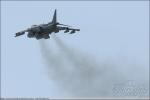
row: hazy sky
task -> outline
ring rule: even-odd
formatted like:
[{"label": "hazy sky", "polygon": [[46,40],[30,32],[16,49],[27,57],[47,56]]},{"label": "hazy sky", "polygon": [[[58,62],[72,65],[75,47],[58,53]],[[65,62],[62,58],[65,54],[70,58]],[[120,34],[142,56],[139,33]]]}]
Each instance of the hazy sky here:
[{"label": "hazy sky", "polygon": [[[58,12],[58,21],[61,23],[73,26],[75,28],[80,28],[81,31],[71,35],[60,32],[56,35],[66,44],[70,47],[82,52],[88,57],[92,57],[99,62],[104,61],[110,61],[120,67],[115,68],[118,72],[120,76],[125,76],[127,80],[134,80],[139,81],[144,83],[148,82],[149,64],[149,9],[149,5],[148,1],[121,1],[123,2],[115,1],[106,1],[108,2],[100,1],[43,1],[1,1],[1,22],[1,53],[2,85],[2,97],[17,97],[15,96],[24,97],[71,97],[71,93],[64,92],[64,90],[48,77],[45,65],[42,58],[39,44],[38,40],[29,38],[25,35],[15,38],[14,36],[16,32],[23,30],[35,24],[47,23],[52,20],[53,13],[56,8]],[[58,50],[53,39],[48,39],[49,47],[56,51]]]}]

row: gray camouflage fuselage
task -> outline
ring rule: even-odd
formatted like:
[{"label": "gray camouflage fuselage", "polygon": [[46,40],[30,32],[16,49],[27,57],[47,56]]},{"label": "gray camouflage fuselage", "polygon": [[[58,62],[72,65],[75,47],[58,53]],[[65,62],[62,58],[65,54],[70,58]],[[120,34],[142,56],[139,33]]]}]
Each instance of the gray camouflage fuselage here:
[{"label": "gray camouflage fuselage", "polygon": [[[65,30],[64,33],[70,32],[68,31],[71,30],[70,34],[76,33],[74,32],[76,31],[80,31],[80,29],[76,29],[70,28],[70,26],[58,23],[57,21],[56,14],[56,10],[55,10],[52,21],[46,24],[34,25],[31,26],[31,28],[29,28],[26,30],[24,30],[15,34],[17,35],[15,37],[25,34],[27,32],[28,34],[26,35],[30,38],[42,39],[42,38],[46,39],[50,38],[49,34],[54,33],[52,32],[57,33],[61,30]],[[64,25],[62,26],[64,27],[61,26],[56,26],[58,25]],[[63,26],[67,26],[68,27],[65,27]]]}]

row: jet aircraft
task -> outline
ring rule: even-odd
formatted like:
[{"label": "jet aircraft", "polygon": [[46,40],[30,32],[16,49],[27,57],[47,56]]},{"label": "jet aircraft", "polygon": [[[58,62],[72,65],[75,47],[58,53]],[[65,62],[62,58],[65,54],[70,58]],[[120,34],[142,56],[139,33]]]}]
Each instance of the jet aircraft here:
[{"label": "jet aircraft", "polygon": [[17,37],[26,33],[27,33],[27,37],[32,38],[40,39],[44,38],[45,39],[49,39],[50,37],[49,35],[52,33],[57,33],[62,30],[64,30],[64,33],[68,33],[67,32],[71,31],[70,34],[72,34],[76,32],[76,31],[80,31],[80,29],[78,29],[70,28],[72,27],[67,25],[61,24],[58,22],[57,21],[57,12],[55,8],[55,10],[52,21],[46,24],[34,25],[33,25],[29,28],[25,30],[18,32],[15,34],[15,37]]}]

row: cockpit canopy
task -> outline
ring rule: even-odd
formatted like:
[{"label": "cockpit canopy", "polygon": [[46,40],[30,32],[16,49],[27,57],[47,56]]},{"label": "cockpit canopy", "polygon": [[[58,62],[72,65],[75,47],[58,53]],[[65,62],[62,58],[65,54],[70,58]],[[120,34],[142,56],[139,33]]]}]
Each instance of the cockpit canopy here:
[{"label": "cockpit canopy", "polygon": [[37,27],[39,25],[32,25],[31,28]]}]

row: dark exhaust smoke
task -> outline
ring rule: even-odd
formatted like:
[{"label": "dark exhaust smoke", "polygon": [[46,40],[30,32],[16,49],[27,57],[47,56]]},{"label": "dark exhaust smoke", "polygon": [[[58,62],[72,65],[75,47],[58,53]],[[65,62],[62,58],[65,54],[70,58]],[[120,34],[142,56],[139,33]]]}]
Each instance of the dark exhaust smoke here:
[{"label": "dark exhaust smoke", "polygon": [[47,42],[46,41],[48,40],[42,40],[38,43],[40,43],[41,51],[44,61],[47,67],[48,73],[48,75],[50,78],[52,80],[60,87],[70,94],[72,94],[72,97],[82,98],[86,97],[112,97],[112,91],[113,83],[119,80],[120,78],[115,69],[115,65],[111,62],[109,60],[105,61],[104,61],[100,59],[98,60],[88,54],[84,54],[84,53],[73,49],[73,48],[68,47],[62,40],[55,36],[53,36],[53,38],[57,46],[57,50],[56,48],[54,51],[52,47],[49,48],[49,46]]}]

